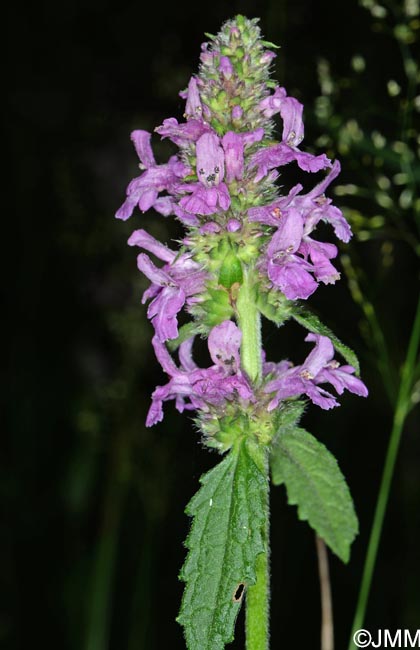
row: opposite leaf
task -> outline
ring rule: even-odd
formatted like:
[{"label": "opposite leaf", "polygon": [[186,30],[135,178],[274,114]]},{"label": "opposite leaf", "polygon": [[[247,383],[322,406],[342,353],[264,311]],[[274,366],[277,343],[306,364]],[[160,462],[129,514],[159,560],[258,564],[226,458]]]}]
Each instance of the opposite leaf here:
[{"label": "opposite leaf", "polygon": [[187,506],[186,513],[194,517],[191,530],[186,542],[189,552],[180,577],[186,584],[180,613],[177,620],[184,628],[186,642],[188,650],[223,650],[226,644],[233,640],[235,622],[246,588],[255,583],[255,563],[257,555],[265,551],[266,546],[262,533],[268,508],[268,479],[260,463],[255,461],[246,442],[242,440],[216,467],[200,478],[202,486]]},{"label": "opposite leaf", "polygon": [[294,303],[284,298],[280,299],[276,296],[270,296],[271,302],[262,291],[258,295],[258,308],[264,316],[275,323],[279,326],[291,318],[311,332],[317,334],[329,337],[335,348],[350,365],[354,367],[357,375],[360,375],[360,366],[356,355],[351,348],[347,346],[333,333],[331,329],[324,325],[316,315],[307,309],[303,308],[299,303]]},{"label": "opposite leaf", "polygon": [[300,520],[307,520],[309,524],[343,562],[349,562],[350,546],[358,532],[358,523],[349,489],[334,457],[325,446],[303,429],[296,428],[280,433],[272,449],[271,466],[273,483],[277,485],[284,483],[287,490],[289,505],[298,505],[298,515]]}]

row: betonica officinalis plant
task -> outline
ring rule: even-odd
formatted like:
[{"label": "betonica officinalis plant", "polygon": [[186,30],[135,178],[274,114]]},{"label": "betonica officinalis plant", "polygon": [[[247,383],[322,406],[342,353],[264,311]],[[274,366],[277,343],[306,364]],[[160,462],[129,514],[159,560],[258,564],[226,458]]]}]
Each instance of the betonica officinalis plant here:
[{"label": "betonica officinalis plant", "polygon": [[[338,239],[348,243],[352,233],[347,221],[325,193],[340,171],[340,162],[300,149],[304,134],[302,105],[269,77],[275,46],[262,40],[257,21],[238,16],[222,25],[221,31],[202,46],[199,71],[180,94],[185,101],[183,121],[171,116],[154,130],[162,138],[169,138],[180,150],[164,164],[156,162],[151,146],[151,133],[139,129],[130,134],[143,172],[128,185],[126,200],[115,215],[126,221],[137,207],[143,212],[153,209],[165,217],[173,215],[186,229],[176,247],[156,240],[142,228],[135,230],[127,243],[141,249],[136,264],[151,283],[143,295],[154,330],[152,345],[168,381],[154,390],[146,422],[149,427],[163,420],[165,402],[174,400],[178,412],[190,411],[204,446],[217,450],[221,459],[201,479],[201,487],[185,509],[192,522],[186,545],[188,553],[180,576],[185,586],[179,617],[188,650],[221,650],[233,639],[235,621],[243,601],[246,607],[246,650],[267,650],[269,643],[269,485],[285,485],[289,501],[338,557],[346,563],[358,526],[349,490],[331,452],[298,424],[306,408],[312,404],[326,411],[339,405],[336,394],[342,395],[345,389],[360,396],[367,396],[355,355],[304,304],[321,283],[334,284],[340,276],[332,261],[338,254],[337,246],[315,238],[319,222],[329,223]],[[295,365],[291,349],[287,360],[273,360],[264,348],[261,333],[261,317],[280,325],[292,318],[302,327],[309,354]],[[300,183],[286,189],[281,183],[281,170],[287,164],[317,177],[307,192]],[[194,360],[194,340],[206,339],[211,365],[200,368]],[[277,134],[273,117],[279,114],[283,132]],[[184,310],[189,320],[180,327],[177,316]]]}]

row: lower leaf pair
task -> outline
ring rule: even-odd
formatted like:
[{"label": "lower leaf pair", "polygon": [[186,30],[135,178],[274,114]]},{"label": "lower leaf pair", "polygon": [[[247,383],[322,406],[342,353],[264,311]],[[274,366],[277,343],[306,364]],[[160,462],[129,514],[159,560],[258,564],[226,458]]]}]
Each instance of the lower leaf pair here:
[{"label": "lower leaf pair", "polygon": [[278,485],[285,484],[290,505],[297,505],[299,519],[306,520],[337,556],[345,562],[349,560],[350,546],[358,531],[358,524],[349,490],[335,459],[325,446],[304,430],[295,426],[287,426],[279,430],[268,457],[268,450],[257,446],[251,439],[241,438],[218,465],[201,477],[201,487],[188,505],[186,511],[193,519],[191,530],[185,544],[189,551],[180,576],[186,584],[178,621],[184,628],[188,650],[221,650],[233,639],[235,622],[247,589],[256,581],[255,566],[257,557],[269,548],[265,535],[269,513],[268,499],[269,487],[269,463],[273,484]]}]

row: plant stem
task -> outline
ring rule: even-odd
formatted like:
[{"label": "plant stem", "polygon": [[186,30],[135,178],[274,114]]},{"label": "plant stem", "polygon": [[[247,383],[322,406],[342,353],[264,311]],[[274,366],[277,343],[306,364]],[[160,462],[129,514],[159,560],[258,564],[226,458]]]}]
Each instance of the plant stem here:
[{"label": "plant stem", "polygon": [[267,551],[258,555],[256,562],[256,584],[248,588],[246,595],[246,650],[268,650],[269,646],[269,592],[270,588],[269,559],[269,518],[267,515],[266,522],[266,535]]},{"label": "plant stem", "polygon": [[331,588],[328,560],[328,554],[326,546],[323,540],[317,535],[315,535],[316,547],[317,552],[319,573],[321,597],[322,622],[321,627],[321,650],[334,650],[334,637],[333,614]]},{"label": "plant stem", "polygon": [[350,638],[349,650],[356,648],[353,639],[354,633],[363,626],[368,599],[387,505],[404,423],[411,406],[410,402],[412,386],[420,340],[420,298],[419,300],[409,343],[405,362],[403,366],[401,379],[397,401],[394,413],[393,424],[389,442],[371,531],[364,566],[360,590]]},{"label": "plant stem", "polygon": [[[269,563],[269,508],[267,491],[266,518],[265,529],[263,533],[266,545],[266,551],[258,556],[256,562],[256,583],[248,588],[246,596],[246,650],[269,650],[269,592],[270,588]],[[237,303],[237,312],[238,324],[242,333],[241,356],[241,363],[244,370],[254,383],[258,383],[262,376],[262,358],[260,314],[255,304],[254,290],[251,277],[248,271],[244,269],[244,280],[239,292]]]},{"label": "plant stem", "polygon": [[261,380],[262,372],[261,324],[259,311],[256,306],[253,286],[248,272],[244,269],[244,276],[243,283],[240,289],[236,306],[237,308],[238,324],[242,333],[241,354],[241,364],[243,368],[253,382],[257,383]]}]

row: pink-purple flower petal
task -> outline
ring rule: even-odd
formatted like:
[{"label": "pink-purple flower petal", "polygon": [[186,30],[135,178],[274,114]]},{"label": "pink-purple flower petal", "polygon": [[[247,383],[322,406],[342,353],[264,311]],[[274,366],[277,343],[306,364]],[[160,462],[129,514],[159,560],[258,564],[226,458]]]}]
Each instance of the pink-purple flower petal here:
[{"label": "pink-purple flower petal", "polygon": [[141,162],[143,168],[147,169],[151,167],[156,166],[156,163],[151,146],[151,134],[144,130],[134,130],[131,134],[131,139],[133,143],[137,154]]},{"label": "pink-purple flower petal", "polygon": [[208,338],[208,347],[211,358],[215,365],[223,369],[229,374],[238,371],[240,366],[240,347],[242,336],[241,330],[231,321],[227,320],[212,329]]},{"label": "pink-purple flower petal", "polygon": [[239,180],[242,179],[244,170],[244,144],[241,135],[232,131],[230,131],[224,135],[222,139],[226,169],[226,179],[228,183],[235,179]]},{"label": "pink-purple flower petal", "polygon": [[315,346],[301,366],[291,367],[286,364],[278,364],[274,369],[270,363],[270,379],[265,386],[264,390],[268,395],[273,395],[268,405],[269,411],[277,407],[281,401],[290,398],[294,398],[305,395],[315,404],[324,409],[333,408],[340,405],[335,397],[319,384],[330,383],[340,396],[345,389],[360,396],[367,396],[368,392],[366,387],[361,380],[353,375],[355,369],[350,366],[341,366],[334,358],[334,348],[331,340],[327,337],[311,333],[307,335],[305,341],[314,342]]},{"label": "pink-purple flower petal", "polygon": [[177,253],[171,250],[166,246],[157,240],[143,229],[138,229],[133,232],[127,242],[131,246],[138,246],[146,250],[155,255],[160,259],[168,263],[173,262],[177,255]]},{"label": "pink-purple flower petal", "polygon": [[223,180],[224,174],[224,154],[218,137],[213,133],[204,133],[198,140],[196,144],[196,152],[197,160],[196,167],[198,180],[206,187],[212,187],[219,184]]},{"label": "pink-purple flower petal", "polygon": [[268,276],[272,283],[279,288],[289,300],[295,300],[300,299],[305,300],[317,290],[317,283],[308,270],[312,267],[303,260],[296,257],[284,265],[279,265],[270,260],[268,264]]}]

